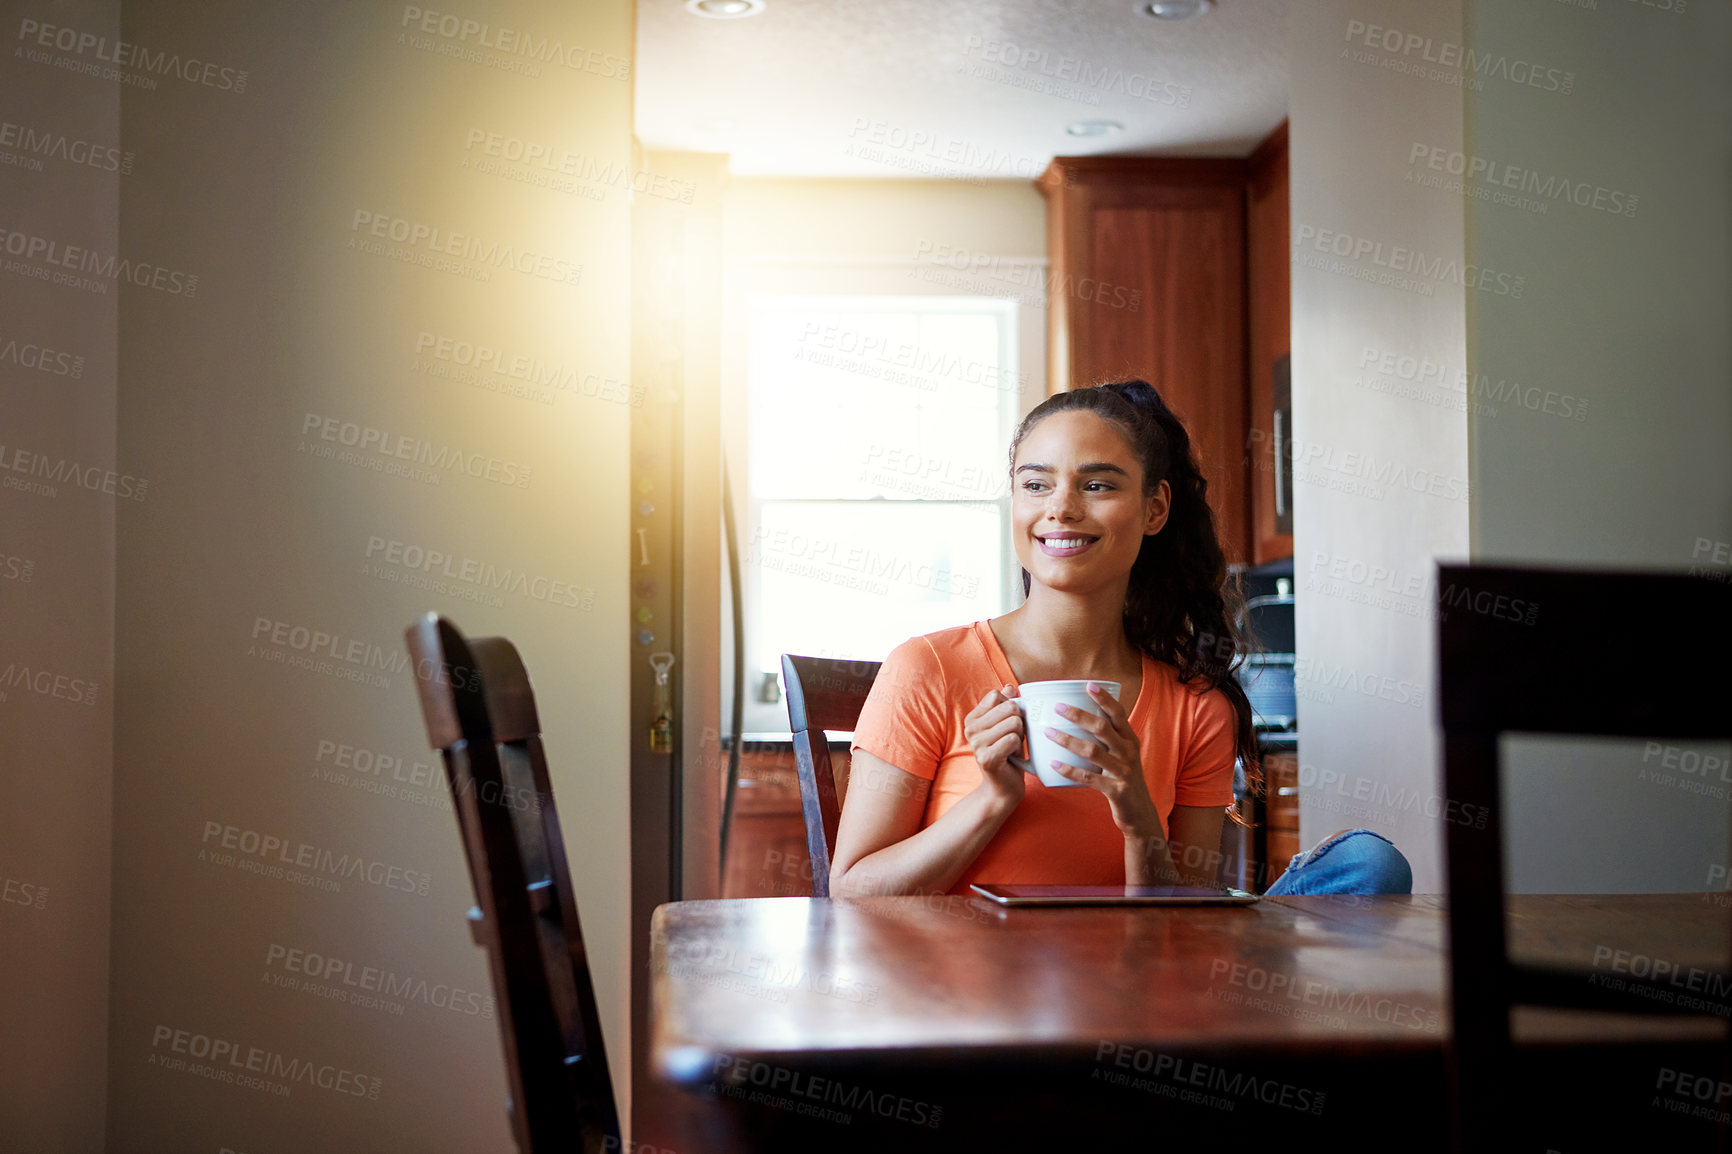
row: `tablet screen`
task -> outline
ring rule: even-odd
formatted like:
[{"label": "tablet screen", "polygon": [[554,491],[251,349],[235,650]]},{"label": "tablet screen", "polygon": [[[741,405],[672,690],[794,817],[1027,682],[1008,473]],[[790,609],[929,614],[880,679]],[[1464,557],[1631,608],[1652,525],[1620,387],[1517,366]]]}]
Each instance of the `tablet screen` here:
[{"label": "tablet screen", "polygon": [[1247,904],[1258,900],[1256,895],[1225,887],[1049,885],[1017,884],[975,884],[970,887],[982,896],[1005,905],[1050,904]]}]

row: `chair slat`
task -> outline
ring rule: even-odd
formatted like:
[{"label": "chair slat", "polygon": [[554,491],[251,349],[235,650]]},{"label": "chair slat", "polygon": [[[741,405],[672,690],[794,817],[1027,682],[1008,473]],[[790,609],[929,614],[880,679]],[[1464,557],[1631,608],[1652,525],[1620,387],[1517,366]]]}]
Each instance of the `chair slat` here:
[{"label": "chair slat", "polygon": [[[1732,670],[1722,657],[1732,643],[1732,587],[1700,578],[1668,575],[1440,565],[1438,596],[1441,718],[1445,730],[1711,739],[1725,735]],[[1647,684],[1662,672],[1667,655],[1676,661],[1700,654],[1708,659],[1688,662],[1690,674],[1668,679],[1662,689]]]}]

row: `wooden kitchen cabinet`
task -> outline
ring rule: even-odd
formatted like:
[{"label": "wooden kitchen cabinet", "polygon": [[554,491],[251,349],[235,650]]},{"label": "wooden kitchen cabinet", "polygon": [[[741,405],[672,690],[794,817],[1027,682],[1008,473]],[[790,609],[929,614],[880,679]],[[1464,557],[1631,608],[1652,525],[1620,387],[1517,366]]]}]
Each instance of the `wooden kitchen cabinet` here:
[{"label": "wooden kitchen cabinet", "polygon": [[1142,378],[1154,384],[1189,429],[1209,487],[1209,497],[1229,562],[1249,562],[1252,556],[1245,446],[1247,415],[1246,161],[1229,159],[1077,158],[1055,158],[1038,183],[1047,203],[1049,263],[1049,389],[1054,392],[1126,378]]},{"label": "wooden kitchen cabinet", "polygon": [[1267,877],[1263,887],[1272,886],[1284,872],[1292,856],[1300,852],[1299,835],[1298,761],[1296,751],[1266,751],[1263,760],[1265,779],[1265,802],[1267,822]]},{"label": "wooden kitchen cabinet", "polygon": [[[1246,439],[1252,525],[1252,564],[1260,564],[1293,556],[1290,511],[1285,519],[1277,512],[1276,473],[1275,378],[1278,364],[1291,352],[1289,213],[1287,126],[1285,120],[1247,159],[1247,223],[1250,384],[1249,426]],[[1290,408],[1281,433],[1290,438]],[[1291,503],[1290,485],[1285,501]]]},{"label": "wooden kitchen cabinet", "polygon": [[1188,426],[1209,483],[1211,501],[1228,561],[1257,565],[1293,556],[1290,519],[1278,515],[1276,497],[1276,368],[1290,353],[1290,277],[1287,127],[1285,121],[1245,160],[1108,157],[1056,158],[1037,183],[1046,199],[1050,286],[1047,296],[1050,392],[1137,376],[1154,384]]},{"label": "wooden kitchen cabinet", "polygon": [[[812,876],[794,752],[789,741],[747,742],[742,749],[739,784],[736,795],[723,879],[722,898],[811,896]],[[851,750],[848,742],[830,742],[830,754],[840,796],[845,790]]]}]

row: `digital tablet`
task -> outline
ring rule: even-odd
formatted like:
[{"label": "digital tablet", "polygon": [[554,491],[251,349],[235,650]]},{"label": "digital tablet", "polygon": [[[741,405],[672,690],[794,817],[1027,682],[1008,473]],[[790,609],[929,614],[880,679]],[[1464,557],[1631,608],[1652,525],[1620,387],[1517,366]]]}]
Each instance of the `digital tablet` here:
[{"label": "digital tablet", "polygon": [[1248,905],[1260,900],[1258,895],[1226,887],[1056,885],[1013,884],[971,884],[971,888],[982,897],[1005,906],[1154,905]]}]

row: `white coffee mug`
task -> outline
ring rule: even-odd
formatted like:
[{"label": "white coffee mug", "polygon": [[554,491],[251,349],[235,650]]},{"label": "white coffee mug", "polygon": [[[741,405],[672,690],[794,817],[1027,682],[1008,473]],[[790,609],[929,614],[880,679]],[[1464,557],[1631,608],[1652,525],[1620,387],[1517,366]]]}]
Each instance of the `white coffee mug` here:
[{"label": "white coffee mug", "polygon": [[1009,763],[1026,772],[1032,773],[1048,787],[1076,786],[1083,784],[1064,777],[1049,767],[1054,760],[1092,772],[1098,772],[1091,766],[1086,765],[1081,757],[1046,736],[1044,730],[1048,727],[1093,742],[1094,735],[1080,728],[1057,712],[1054,707],[1060,703],[1097,716],[1101,712],[1087,690],[1090,684],[1100,685],[1117,700],[1122,686],[1116,681],[1056,680],[1024,683],[1018,687],[1018,696],[1011,699],[1023,717],[1030,756],[1027,760],[1014,756],[1007,759]]}]

